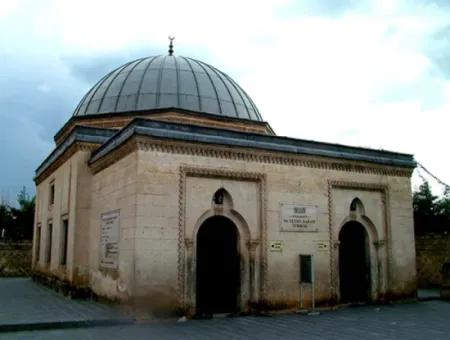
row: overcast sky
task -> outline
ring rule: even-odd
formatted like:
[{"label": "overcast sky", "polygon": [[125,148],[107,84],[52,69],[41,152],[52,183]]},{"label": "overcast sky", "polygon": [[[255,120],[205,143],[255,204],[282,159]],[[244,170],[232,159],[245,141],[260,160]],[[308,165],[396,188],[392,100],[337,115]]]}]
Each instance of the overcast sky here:
[{"label": "overcast sky", "polygon": [[369,1],[357,0],[262,1],[236,0],[219,1],[81,0],[72,1],[50,0],[0,0],[0,194],[14,199],[17,190],[23,185],[34,191],[32,179],[36,168],[54,147],[53,136],[70,117],[78,102],[94,83],[109,71],[134,58],[167,53],[168,35],[175,35],[175,54],[193,57],[213,65],[235,79],[254,100],[263,116],[279,135],[411,153],[442,180],[450,183],[450,0]]}]

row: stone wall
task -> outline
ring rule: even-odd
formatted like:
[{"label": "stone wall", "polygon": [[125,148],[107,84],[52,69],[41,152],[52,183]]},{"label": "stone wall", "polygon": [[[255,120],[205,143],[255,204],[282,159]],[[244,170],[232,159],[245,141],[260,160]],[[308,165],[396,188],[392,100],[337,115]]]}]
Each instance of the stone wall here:
[{"label": "stone wall", "polygon": [[[79,286],[85,285],[88,280],[88,253],[86,249],[87,242],[83,242],[87,233],[86,229],[89,223],[89,211],[91,188],[90,175],[87,163],[90,153],[89,149],[80,149],[64,162],[48,177],[37,184],[36,191],[36,206],[34,235],[33,268],[35,272],[46,273],[53,275],[64,281],[69,281]],[[63,225],[67,220],[67,253],[66,264],[61,263],[64,241]],[[50,203],[50,188],[54,184],[54,204]],[[77,242],[78,238],[82,240]]]},{"label": "stone wall", "polygon": [[[298,308],[299,295],[298,272],[298,254],[314,254],[317,284],[315,297],[318,304],[335,304],[339,299],[339,231],[344,224],[355,219],[368,230],[371,267],[371,296],[373,300],[412,297],[416,290],[413,220],[409,173],[398,168],[376,166],[371,164],[285,154],[269,154],[254,150],[234,151],[230,148],[210,146],[205,150],[198,146],[177,143],[154,145],[152,140],[126,145],[88,166],[87,152],[76,154],[38,185],[36,227],[42,226],[40,260],[34,268],[45,275],[59,277],[61,246],[59,230],[63,218],[69,217],[69,248],[66,271],[76,277],[81,270],[93,293],[110,299],[147,304],[162,296],[164,302],[175,300],[190,308],[196,303],[196,232],[205,220],[213,215],[222,215],[231,220],[239,230],[242,265],[241,287],[242,301],[267,303],[267,308]],[[100,264],[102,215],[113,212],[119,213],[119,255],[113,267],[102,268]],[[316,228],[307,232],[288,232],[280,229],[281,204],[299,204],[316,208]],[[212,197],[222,187],[232,197],[227,209],[216,210]],[[50,264],[45,261],[49,243],[46,233],[51,222],[53,232]],[[355,197],[364,206],[358,214],[349,210]],[[50,207],[48,196],[51,181],[55,184],[55,203]],[[280,250],[270,251],[271,243],[280,245]],[[308,304],[312,298],[309,293],[304,299]]]},{"label": "stone wall", "polygon": [[[316,167],[308,165],[298,166],[225,157],[209,157],[205,154],[192,155],[188,153],[146,149],[144,144],[138,152],[137,220],[135,235],[140,238],[136,243],[136,266],[135,285],[145,291],[157,290],[173,277],[169,293],[174,289],[188,302],[195,303],[195,269],[196,243],[195,230],[212,209],[211,204],[214,192],[220,188],[227,190],[234,202],[232,212],[242,217],[249,230],[248,245],[253,244],[255,261],[260,261],[252,279],[242,283],[241,288],[249,287],[261,279],[260,289],[253,294],[263,296],[273,308],[296,308],[299,300],[298,269],[298,253],[314,254],[316,266],[316,300],[321,304],[334,303],[335,294],[339,292],[338,241],[340,228],[346,222],[352,200],[358,196],[365,208],[361,215],[361,223],[370,229],[370,252],[372,263],[372,296],[374,300],[407,298],[413,296],[416,290],[414,241],[410,184],[409,177],[384,175],[381,171],[354,172],[330,169],[325,162]],[[296,203],[317,207],[317,230],[313,232],[284,232],[280,230],[280,203]],[[273,242],[282,243],[282,250],[277,252],[266,249]],[[326,244],[326,250],[318,250],[317,244]],[[250,277],[244,265],[243,276]],[[251,181],[262,184],[248,186]],[[309,294],[303,298],[307,301],[311,298]],[[244,194],[253,192],[253,198]],[[256,209],[263,209],[256,215]],[[311,157],[311,165],[316,160]]]},{"label": "stone wall", "polygon": [[30,275],[31,270],[31,266],[32,244],[30,241],[23,241],[18,243],[0,242],[0,277],[22,276],[26,276]]},{"label": "stone wall", "polygon": [[428,287],[436,287],[441,285],[442,281],[442,268],[443,264],[450,261],[450,235],[429,235],[425,236],[417,236],[416,238],[417,274],[418,286],[423,288]]}]

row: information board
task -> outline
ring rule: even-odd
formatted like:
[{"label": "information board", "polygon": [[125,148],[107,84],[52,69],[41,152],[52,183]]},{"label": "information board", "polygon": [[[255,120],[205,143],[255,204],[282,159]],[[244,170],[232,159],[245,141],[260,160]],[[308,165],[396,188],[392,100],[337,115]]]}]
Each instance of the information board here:
[{"label": "information board", "polygon": [[101,242],[100,266],[104,268],[117,269],[118,267],[119,236],[119,222],[120,212],[116,210],[101,215],[101,231],[100,244]]},{"label": "information board", "polygon": [[297,204],[290,204],[280,203],[280,231],[299,232],[314,232],[318,231],[317,222],[317,206],[312,206]]},{"label": "information board", "polygon": [[300,283],[312,283],[312,255],[299,255],[299,260],[300,268],[299,273],[300,271]]}]

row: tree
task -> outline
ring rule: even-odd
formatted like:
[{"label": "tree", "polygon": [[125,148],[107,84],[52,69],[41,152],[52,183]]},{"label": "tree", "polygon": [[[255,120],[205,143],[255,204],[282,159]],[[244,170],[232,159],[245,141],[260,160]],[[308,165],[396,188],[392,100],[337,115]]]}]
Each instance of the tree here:
[{"label": "tree", "polygon": [[442,198],[437,202],[437,207],[436,207],[439,214],[442,214],[450,216],[450,187],[447,187],[444,192],[444,194]]},{"label": "tree", "polygon": [[5,230],[4,238],[11,240],[31,240],[33,233],[35,198],[31,198],[26,191],[25,187],[22,188],[17,197],[18,208],[13,207],[6,204],[0,204],[0,234],[2,229]]},{"label": "tree", "polygon": [[436,204],[436,210],[438,218],[438,223],[444,227],[443,233],[450,233],[450,187],[446,187],[443,197],[438,200]]},{"label": "tree", "polygon": [[438,198],[438,196],[433,195],[429,183],[425,181],[413,195],[414,221],[416,234],[437,233],[445,233],[450,232],[450,189],[446,189],[442,198]]},{"label": "tree", "polygon": [[7,232],[11,227],[12,222],[12,218],[9,206],[3,203],[0,203],[0,235],[1,237],[6,236]]}]

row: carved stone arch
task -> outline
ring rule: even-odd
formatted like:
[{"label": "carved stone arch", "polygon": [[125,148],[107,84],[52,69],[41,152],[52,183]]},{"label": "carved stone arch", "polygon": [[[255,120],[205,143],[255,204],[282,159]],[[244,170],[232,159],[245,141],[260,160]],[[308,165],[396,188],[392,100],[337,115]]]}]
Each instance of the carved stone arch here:
[{"label": "carved stone arch", "polygon": [[240,213],[233,209],[229,210],[224,210],[218,215],[214,209],[209,209],[202,214],[198,219],[193,229],[191,237],[192,240],[195,240],[197,235],[200,228],[206,220],[214,216],[223,216],[231,220],[235,225],[239,232],[240,237],[245,241],[250,240],[250,229],[247,223],[243,217]]},{"label": "carved stone arch", "polygon": [[[196,286],[197,236],[200,227],[207,219],[218,215],[226,217],[234,223],[240,235],[240,248],[242,256],[241,276],[244,280],[241,285],[241,311],[248,311],[253,304],[264,300],[266,295],[267,261],[267,244],[266,175],[262,173],[239,171],[234,171],[225,169],[190,167],[192,166],[181,166],[179,179],[178,234],[178,283],[179,301],[191,314],[196,312],[196,297],[195,290]],[[247,218],[247,211],[239,211],[237,204],[242,195],[234,185],[229,185],[228,181],[248,183],[255,186],[255,198],[260,203],[255,206],[255,211],[250,212]],[[206,184],[203,188],[209,191],[204,197],[202,202],[194,203],[196,199],[188,189],[190,180],[196,181],[202,178],[212,178],[216,184],[214,188]],[[223,187],[231,195],[233,204],[236,208],[229,208],[212,203],[214,192]],[[197,210],[200,206],[204,206],[202,210]],[[187,207],[193,204],[193,209]]]},{"label": "carved stone arch", "polygon": [[251,238],[251,234],[250,229],[247,223],[242,215],[237,211],[233,209],[231,209],[228,214],[224,215],[229,218],[233,221],[233,222],[238,228],[239,232],[245,241],[248,242]]},{"label": "carved stone arch", "polygon": [[372,242],[376,242],[380,239],[376,228],[372,221],[371,222],[370,218],[364,215],[360,215],[352,216],[351,214],[345,218],[341,223],[337,232],[338,236],[343,226],[349,222],[353,222],[352,221],[360,223],[366,230],[369,236],[370,241]]},{"label": "carved stone arch", "polygon": [[[340,224],[336,234],[339,237],[344,226],[355,221],[364,228],[368,237],[368,249],[367,249],[370,260],[370,271],[371,279],[369,297],[370,300],[376,300],[382,291],[383,290],[380,276],[382,271],[380,260],[379,258],[377,246],[380,242],[379,234],[374,224],[369,217],[362,215],[357,212],[350,210],[349,214]],[[336,290],[340,300],[340,288],[336,286]],[[336,268],[338,279],[338,283],[340,278],[339,268]],[[336,258],[336,263],[339,264],[339,251]],[[357,206],[357,210],[365,207],[363,206]],[[361,202],[358,198],[357,203]]]},{"label": "carved stone arch", "polygon": [[213,207],[204,212],[198,219],[193,229],[190,240],[191,244],[190,250],[192,263],[187,266],[190,270],[187,280],[191,282],[186,284],[189,288],[188,299],[194,313],[196,310],[196,284],[197,256],[197,237],[202,226],[211,218],[218,216],[224,217],[231,221],[234,225],[238,232],[239,253],[241,258],[240,262],[241,264],[239,307],[241,311],[245,311],[248,307],[250,301],[255,295],[253,291],[255,287],[252,270],[250,263],[251,259],[251,239],[250,228],[242,215],[237,211],[233,209],[217,209],[217,205],[213,203]]},{"label": "carved stone arch", "polygon": [[365,208],[363,202],[356,196],[352,201],[349,207],[349,214],[340,225],[338,232],[339,236],[340,231],[345,224],[351,221],[357,222],[364,226],[369,236],[371,242],[377,242],[379,239],[378,231],[374,224],[369,217],[366,216],[365,212]]},{"label": "carved stone arch", "polygon": [[[340,242],[338,236],[344,224],[350,221],[359,221],[367,231],[370,241],[370,249],[372,269],[372,291],[371,297],[373,301],[383,301],[386,297],[391,279],[392,275],[391,271],[392,265],[392,247],[390,239],[391,230],[390,209],[390,201],[389,188],[387,185],[356,182],[336,181],[330,180],[328,188],[329,225],[330,241],[333,245],[330,249],[331,285],[331,295],[340,301],[340,283],[339,262],[340,258],[339,254]],[[356,195],[349,198],[346,204],[348,204],[347,216],[345,218],[339,217],[333,209],[333,195],[335,190],[348,190],[379,193],[381,197],[380,202],[383,210],[376,223],[372,223],[372,220],[368,216],[355,213],[351,211],[350,206],[351,202],[356,198],[361,198]],[[370,206],[369,202],[366,202],[366,208]]]},{"label": "carved stone arch", "polygon": [[357,221],[363,225],[366,229],[369,235],[372,242],[378,242],[380,239],[378,231],[374,224],[368,216],[362,215],[363,216],[358,216],[358,217]]}]

